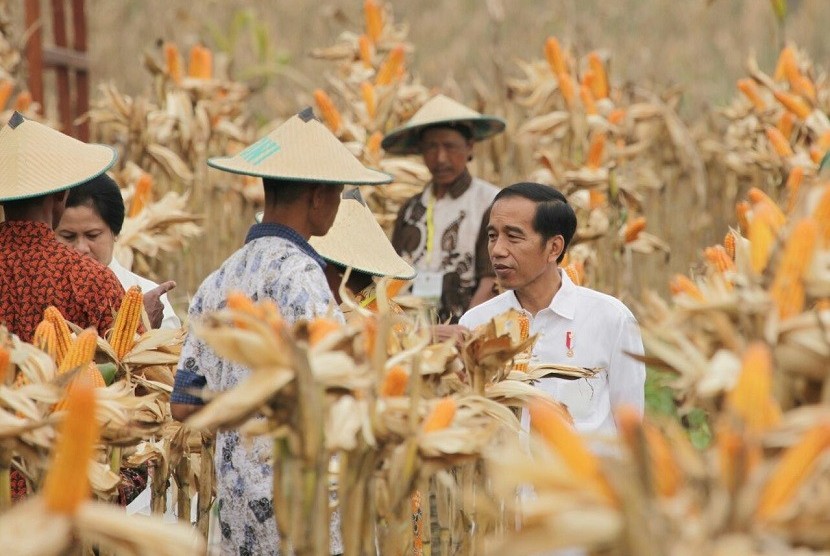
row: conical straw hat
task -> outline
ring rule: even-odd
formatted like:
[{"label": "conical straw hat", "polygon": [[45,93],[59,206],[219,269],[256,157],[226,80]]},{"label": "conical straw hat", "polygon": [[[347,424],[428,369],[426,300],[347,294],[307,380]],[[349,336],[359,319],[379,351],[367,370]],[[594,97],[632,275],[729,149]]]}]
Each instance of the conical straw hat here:
[{"label": "conical straw hat", "polygon": [[451,127],[456,125],[465,126],[471,130],[473,140],[479,141],[499,133],[505,129],[505,122],[499,118],[493,116],[483,115],[456,101],[439,94],[428,101],[414,114],[407,124],[391,132],[385,136],[381,144],[383,149],[389,153],[396,154],[416,154],[420,152],[419,147],[420,136],[425,128],[442,124]]},{"label": "conical straw hat", "polygon": [[369,185],[389,183],[393,178],[387,174],[366,168],[325,126],[314,117],[312,110],[308,108],[289,119],[272,132],[232,157],[215,157],[208,160],[208,164],[212,167],[234,173],[267,178],[338,184],[364,184]]},{"label": "conical straw hat", "polygon": [[14,112],[7,125],[0,129],[0,202],[36,197],[64,190],[85,182],[103,173],[113,165],[118,157],[116,151],[109,146],[84,143],[38,122],[24,118],[20,113]]},{"label": "conical straw hat", "polygon": [[334,223],[326,235],[321,237],[311,237],[309,243],[324,258],[332,263],[352,268],[359,271],[378,276],[386,276],[404,280],[412,279],[417,272],[397,254],[386,235],[369,209],[355,199],[342,199]]}]

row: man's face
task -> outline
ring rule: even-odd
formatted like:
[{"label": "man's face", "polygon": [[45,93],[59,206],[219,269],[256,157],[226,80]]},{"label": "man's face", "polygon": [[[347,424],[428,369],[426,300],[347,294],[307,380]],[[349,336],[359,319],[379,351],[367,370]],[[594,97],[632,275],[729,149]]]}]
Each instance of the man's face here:
[{"label": "man's face", "polygon": [[424,162],[431,173],[434,184],[441,186],[447,186],[456,181],[466,168],[467,163],[473,149],[473,141],[466,139],[459,131],[448,128],[434,128],[424,132],[421,138],[420,147]]},{"label": "man's face", "polygon": [[317,236],[322,236],[326,234],[333,224],[339,208],[341,195],[345,186],[341,185],[332,185],[322,184],[315,187],[312,193],[312,211],[311,215],[312,231],[312,235]]},{"label": "man's face", "polygon": [[493,204],[487,229],[488,235],[488,251],[499,284],[505,289],[520,290],[541,280],[546,280],[549,273],[556,270],[556,260],[564,245],[563,236],[555,236],[543,243],[542,236],[533,229],[533,221],[536,210],[536,203],[523,197],[507,197],[498,200]]}]

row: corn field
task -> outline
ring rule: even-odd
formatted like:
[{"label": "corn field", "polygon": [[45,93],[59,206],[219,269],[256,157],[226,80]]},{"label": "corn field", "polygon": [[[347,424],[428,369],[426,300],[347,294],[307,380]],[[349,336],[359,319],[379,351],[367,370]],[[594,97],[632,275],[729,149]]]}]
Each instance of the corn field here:
[{"label": "corn field", "polygon": [[[193,554],[210,552],[214,433],[230,429],[272,441],[274,519],[285,541],[298,556],[328,554],[330,515],[340,514],[345,555],[536,554],[578,546],[591,554],[828,554],[830,456],[830,176],[819,166],[830,150],[830,86],[826,69],[795,42],[782,43],[773,66],[744,53],[745,70],[729,98],[692,123],[684,118],[679,90],[641,85],[618,71],[612,44],[578,45],[553,35],[512,61],[495,84],[475,80],[467,98],[458,86],[430,87],[412,62],[419,49],[389,3],[364,0],[360,21],[344,18],[334,40],[307,52],[325,71],[295,80],[300,93],[263,121],[252,108],[260,86],[225,54],[205,43],[148,45],[142,67],[147,93],[127,96],[112,83],[100,83],[88,115],[95,141],[114,145],[121,155],[113,173],[129,210],[116,250],[117,259],[140,274],[179,281],[179,310],[204,277],[237,248],[263,201],[260,181],[207,170],[207,157],[236,153],[307,104],[362,163],[393,175],[392,184],[360,190],[384,230],[390,231],[399,207],[431,178],[420,158],[389,156],[379,147],[383,134],[403,124],[438,91],[508,122],[505,133],[477,146],[471,172],[496,184],[532,180],[560,189],[577,212],[579,226],[563,267],[574,282],[617,295],[633,308],[640,324],[649,368],[662,377],[677,414],[640,417],[631,408],[615,408],[619,438],[583,437],[574,430],[567,407],[533,385],[544,376],[579,381],[598,369],[529,363],[527,322],[515,311],[497,317],[460,343],[434,343],[425,312],[400,310],[381,280],[375,309],[367,310],[341,287],[347,324],[323,318],[286,325],[275,304],[230,294],[227,307],[179,330],[151,330],[139,289],[128,290],[107,338],[69,323],[53,306],[46,309],[31,345],[0,328],[0,532],[6,554]],[[217,395],[184,424],[171,420],[169,400],[185,333],[199,334],[217,354],[252,370],[238,386]],[[0,11],[0,110],[41,118],[25,88],[20,43],[6,9]],[[148,470],[152,517],[127,516],[115,503],[123,469]],[[703,416],[710,438],[693,443],[685,424],[692,413]],[[11,473],[23,476],[29,496],[12,504]],[[519,418],[524,410],[532,416],[530,435],[522,434]],[[180,521],[163,523],[170,495]],[[489,18],[504,17],[497,2],[488,2]]]}]

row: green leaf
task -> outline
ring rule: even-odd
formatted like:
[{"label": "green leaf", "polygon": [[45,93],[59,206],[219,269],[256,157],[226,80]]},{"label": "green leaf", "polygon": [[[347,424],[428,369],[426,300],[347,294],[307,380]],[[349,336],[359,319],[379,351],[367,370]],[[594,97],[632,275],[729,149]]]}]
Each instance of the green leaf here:
[{"label": "green leaf", "polygon": [[108,386],[112,384],[115,378],[117,371],[117,366],[113,363],[105,363],[97,365],[106,385]]},{"label": "green leaf", "polygon": [[787,0],[771,0],[772,8],[777,18],[781,23],[785,20],[787,13]]}]

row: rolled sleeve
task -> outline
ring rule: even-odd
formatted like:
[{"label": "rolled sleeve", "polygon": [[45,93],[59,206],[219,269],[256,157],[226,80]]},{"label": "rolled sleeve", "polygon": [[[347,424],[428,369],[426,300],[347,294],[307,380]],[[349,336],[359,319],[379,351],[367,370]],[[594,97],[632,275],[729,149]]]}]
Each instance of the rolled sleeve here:
[{"label": "rolled sleeve", "polygon": [[204,376],[188,370],[180,369],[176,372],[174,387],[169,403],[193,405],[204,405],[205,403],[202,398],[194,394],[195,391],[200,391],[206,387],[206,380]]}]

